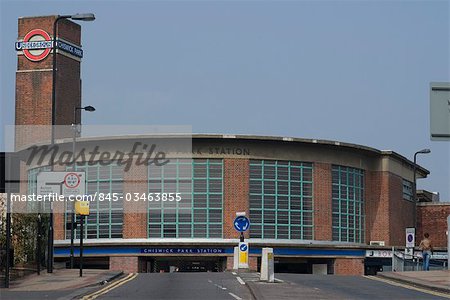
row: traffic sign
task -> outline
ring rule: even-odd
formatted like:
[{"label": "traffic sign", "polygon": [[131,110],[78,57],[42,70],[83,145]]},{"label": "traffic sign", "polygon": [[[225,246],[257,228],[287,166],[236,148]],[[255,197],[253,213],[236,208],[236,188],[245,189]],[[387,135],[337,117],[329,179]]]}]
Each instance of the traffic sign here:
[{"label": "traffic sign", "polygon": [[406,248],[414,248],[415,244],[415,228],[411,227],[412,228],[406,228],[405,232],[406,238]]},{"label": "traffic sign", "polygon": [[234,224],[234,228],[239,232],[244,232],[248,230],[250,226],[250,222],[248,218],[244,216],[240,216],[236,217],[233,223]]},{"label": "traffic sign", "polygon": [[431,140],[444,141],[450,141],[450,82],[432,82],[430,85],[430,130]]},{"label": "traffic sign", "polygon": [[84,216],[88,216],[90,211],[89,208],[91,207],[89,206],[90,202],[88,201],[76,201],[75,204],[75,212],[77,215]]},{"label": "traffic sign", "polygon": [[248,256],[249,250],[248,243],[246,242],[240,242],[239,245],[239,259],[238,268],[247,268],[249,267],[248,262]]},{"label": "traffic sign", "polygon": [[85,176],[85,172],[40,172],[37,177],[37,194],[42,195],[47,195],[51,194],[62,195],[65,197],[70,197],[81,196],[85,195],[86,191]]}]

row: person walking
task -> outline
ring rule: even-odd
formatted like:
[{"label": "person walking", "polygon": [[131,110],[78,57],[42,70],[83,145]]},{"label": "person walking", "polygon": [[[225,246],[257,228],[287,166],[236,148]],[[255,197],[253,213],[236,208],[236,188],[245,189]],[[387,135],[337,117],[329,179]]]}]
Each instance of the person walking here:
[{"label": "person walking", "polygon": [[424,233],[424,238],[420,243],[419,248],[422,252],[423,262],[423,270],[425,271],[429,271],[429,265],[430,259],[433,249],[431,241],[429,238],[429,233]]}]

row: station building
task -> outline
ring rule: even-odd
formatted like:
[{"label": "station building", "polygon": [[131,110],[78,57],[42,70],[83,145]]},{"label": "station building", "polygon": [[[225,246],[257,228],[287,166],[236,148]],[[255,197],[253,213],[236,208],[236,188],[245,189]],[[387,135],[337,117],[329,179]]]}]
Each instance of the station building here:
[{"label": "station building", "polygon": [[[232,268],[233,249],[239,241],[239,233],[234,230],[233,221],[237,213],[246,213],[252,225],[244,235],[250,246],[250,269],[258,270],[262,247],[274,247],[275,271],[336,274],[363,274],[370,258],[367,251],[405,245],[405,228],[414,226],[414,215],[418,216],[419,224],[431,205],[419,205],[418,210],[413,200],[413,162],[394,151],[383,151],[364,146],[334,141],[285,137],[215,134],[195,134],[189,137],[190,151],[173,149],[168,152],[168,163],[160,166],[132,164],[126,169],[112,160],[106,165],[98,153],[90,163],[78,159],[76,170],[86,172],[87,194],[116,193],[124,197],[129,193],[177,192],[181,194],[181,201],[138,202],[131,205],[130,201],[99,201],[91,203],[91,214],[86,218],[85,233],[85,248],[86,266],[133,272],[154,272],[169,271],[172,265],[183,271],[223,271]],[[52,54],[34,62],[18,49],[18,66],[16,76],[16,126],[51,125]],[[81,107],[80,56],[60,49],[56,53],[58,61],[57,100],[55,111],[57,125],[71,125],[75,107]],[[111,151],[129,152],[130,146],[136,143],[171,143],[187,136],[157,136],[149,135],[135,136],[77,138],[77,148],[92,150],[99,143]],[[68,262],[71,231],[66,228],[71,216],[67,213],[55,213],[55,261]],[[56,16],[19,18],[18,42],[28,39],[47,39],[39,31],[31,37],[26,35],[35,29],[50,33]],[[31,193],[36,191],[36,178],[39,172],[48,170],[48,166],[38,166],[34,163],[21,168],[22,179],[21,192]],[[81,48],[81,34],[79,25],[64,19],[59,25],[59,38],[77,48]],[[38,135],[16,135],[16,150],[21,151],[31,144],[49,140],[50,132],[40,131]],[[72,149],[71,131],[57,135],[56,143],[63,151]],[[417,178],[426,178],[429,173],[425,168],[417,166]],[[59,166],[54,171],[64,171],[70,168]],[[136,160],[139,153],[134,152],[129,156]],[[38,48],[31,57],[40,56]]]}]

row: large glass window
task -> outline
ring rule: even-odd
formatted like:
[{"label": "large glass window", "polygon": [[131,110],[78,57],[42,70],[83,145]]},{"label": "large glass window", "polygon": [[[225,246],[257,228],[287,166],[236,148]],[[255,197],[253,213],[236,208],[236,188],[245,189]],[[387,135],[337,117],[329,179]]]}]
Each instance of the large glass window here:
[{"label": "large glass window", "polygon": [[332,237],[334,241],[339,241],[360,243],[364,242],[364,182],[364,171],[360,169],[342,166],[332,166]]},{"label": "large glass window", "polygon": [[168,164],[158,167],[154,165],[149,165],[149,193],[179,193],[181,201],[149,201],[148,228],[148,238],[221,238],[223,222],[222,218],[223,208],[223,161],[219,159],[171,159]]},{"label": "large glass window", "polygon": [[[100,201],[98,196],[96,201],[90,202],[90,215],[85,217],[84,230],[84,237],[89,239],[104,238],[122,238],[123,220],[123,200],[114,201],[107,199]],[[86,172],[86,183],[87,195],[92,195],[100,193],[112,195],[112,193],[117,193],[119,200],[123,195],[123,178],[124,174],[123,167],[114,163],[104,166],[99,164],[91,165],[76,165],[76,171]],[[76,229],[75,234],[76,238],[80,238],[80,231]],[[66,212],[66,222],[70,222],[70,216]],[[70,230],[66,230],[66,237],[70,239]],[[67,205],[72,205],[68,201]],[[67,211],[72,210],[69,207]],[[67,169],[71,170],[72,166]]]},{"label": "large glass window", "polygon": [[250,160],[250,191],[249,195],[250,207],[250,218],[251,222],[250,233],[250,238],[283,239],[313,239],[313,168],[311,163],[288,161],[262,160]]}]

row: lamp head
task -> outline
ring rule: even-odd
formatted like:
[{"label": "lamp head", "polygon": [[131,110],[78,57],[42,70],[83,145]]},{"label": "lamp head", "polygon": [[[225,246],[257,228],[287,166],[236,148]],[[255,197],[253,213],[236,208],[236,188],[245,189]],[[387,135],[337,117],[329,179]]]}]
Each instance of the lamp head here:
[{"label": "lamp head", "polygon": [[83,108],[84,110],[90,112],[94,112],[96,109],[92,106],[87,106]]},{"label": "lamp head", "polygon": [[431,153],[431,150],[429,149],[423,149],[419,151],[416,153],[426,154]]},{"label": "lamp head", "polygon": [[72,15],[69,17],[73,20],[86,21],[94,21],[95,19],[95,15],[92,13],[79,13],[77,14]]}]

